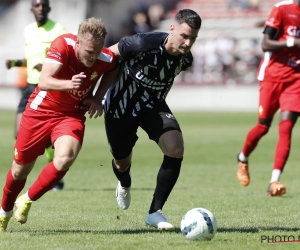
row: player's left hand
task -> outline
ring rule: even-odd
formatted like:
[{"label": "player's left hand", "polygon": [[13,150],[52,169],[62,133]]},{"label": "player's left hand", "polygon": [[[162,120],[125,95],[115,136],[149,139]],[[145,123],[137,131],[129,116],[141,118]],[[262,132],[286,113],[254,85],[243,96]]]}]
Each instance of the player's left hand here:
[{"label": "player's left hand", "polygon": [[102,113],[103,115],[103,110],[102,103],[98,101],[100,100],[95,100],[95,98],[87,98],[81,103],[86,106],[88,107],[88,111],[87,111],[89,115],[89,118],[92,118],[94,116],[95,120],[97,117],[101,117]]}]

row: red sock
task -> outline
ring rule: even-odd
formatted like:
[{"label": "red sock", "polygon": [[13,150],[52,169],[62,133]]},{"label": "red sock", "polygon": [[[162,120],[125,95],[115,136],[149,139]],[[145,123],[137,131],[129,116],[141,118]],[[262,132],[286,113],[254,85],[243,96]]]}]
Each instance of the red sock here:
[{"label": "red sock", "polygon": [[256,147],[260,139],[268,132],[269,128],[268,126],[263,125],[259,123],[257,123],[256,126],[251,129],[248,133],[242,151],[245,156],[248,157]]},{"label": "red sock", "polygon": [[277,169],[283,171],[286,162],[289,156],[290,151],[291,139],[292,130],[294,125],[293,121],[289,120],[284,120],[279,123],[279,137],[276,148],[275,154],[274,165],[273,169]]},{"label": "red sock", "polygon": [[28,191],[28,195],[30,199],[34,201],[38,199],[48,191],[52,189],[56,183],[60,181],[64,176],[68,170],[66,171],[58,171],[55,167],[52,161],[48,165],[46,165],[38,177],[34,184],[30,187]]},{"label": "red sock", "polygon": [[14,206],[14,202],[16,201],[17,197],[24,187],[26,182],[26,178],[22,180],[14,180],[12,173],[12,170],[10,169],[7,174],[6,181],[5,185],[3,189],[2,203],[2,207],[4,211],[8,212],[12,210]]}]

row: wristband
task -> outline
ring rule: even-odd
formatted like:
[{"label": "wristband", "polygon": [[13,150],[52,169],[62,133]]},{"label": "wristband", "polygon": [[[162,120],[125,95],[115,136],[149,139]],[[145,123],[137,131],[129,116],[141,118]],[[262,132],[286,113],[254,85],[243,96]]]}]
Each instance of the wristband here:
[{"label": "wristband", "polygon": [[286,46],[289,47],[293,47],[294,46],[295,38],[291,37],[290,37],[288,38],[287,38],[286,42]]},{"label": "wristband", "polygon": [[23,61],[21,60],[15,60],[17,61],[13,61],[15,62],[15,66],[17,67],[21,67],[23,65]]}]

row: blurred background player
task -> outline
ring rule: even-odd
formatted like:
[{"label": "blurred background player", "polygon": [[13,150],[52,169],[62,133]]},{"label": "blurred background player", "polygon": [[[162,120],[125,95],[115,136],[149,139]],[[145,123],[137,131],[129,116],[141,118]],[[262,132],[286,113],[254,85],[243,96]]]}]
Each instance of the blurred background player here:
[{"label": "blurred background player", "polygon": [[[12,167],[8,170],[4,187],[0,212],[0,232],[4,232],[13,213],[14,203],[16,207],[14,214],[16,221],[22,224],[26,223],[32,203],[40,198],[62,179],[77,158],[82,146],[85,129],[86,114],[88,110],[89,118],[102,116],[103,110],[101,101],[105,95],[101,83],[94,96],[93,90],[101,75],[106,72],[111,72],[112,76],[108,74],[102,78],[102,82],[111,83],[116,76],[115,72],[117,61],[112,51],[103,47],[106,34],[106,29],[101,19],[89,18],[79,25],[78,35],[68,34],[61,35],[52,42],[43,64],[41,75],[37,86],[29,99],[22,117],[21,124],[14,148],[14,155]],[[50,137],[55,149],[54,159],[42,169],[36,180],[29,188],[27,192],[19,197],[18,196],[25,186],[27,177],[33,168],[38,157],[44,153],[44,146]]]},{"label": "blurred background player", "polygon": [[[25,27],[24,31],[25,45],[25,59],[19,60],[6,60],[6,65],[7,69],[14,67],[27,67],[27,79],[28,85],[24,88],[17,110],[14,134],[15,138],[17,138],[18,133],[22,116],[29,98],[31,94],[34,90],[38,83],[43,62],[52,41],[60,35],[66,33],[66,29],[60,24],[55,22],[48,18],[48,15],[51,9],[49,0],[32,0],[31,12],[34,14],[35,22],[32,23]],[[54,152],[50,139],[46,145],[45,154],[48,162],[52,161],[54,156]],[[52,189],[55,191],[63,189],[64,185],[64,181],[62,180]]]},{"label": "blurred background player", "polygon": [[201,17],[195,12],[188,9],[178,11],[170,27],[170,32],[157,32],[141,33],[121,39],[118,43],[110,47],[118,59],[122,60],[121,72],[117,80],[106,94],[104,103],[106,132],[111,151],[113,155],[112,168],[118,180],[116,191],[116,197],[119,207],[124,210],[130,206],[131,197],[130,193],[131,183],[131,178],[130,174],[133,150],[134,145],[138,139],[137,131],[140,126],[148,135],[151,140],[155,141],[162,151],[163,156],[162,163],[157,176],[157,181],[152,201],[145,221],[147,225],[163,230],[172,231],[176,228],[168,222],[162,211],[164,205],[178,179],[183,158],[184,148],[183,138],[179,124],[166,103],[165,98],[172,87],[175,78],[181,71],[185,71],[192,65],[193,59],[191,49],[198,35],[201,25]]},{"label": "blurred background player", "polygon": [[258,79],[260,82],[260,95],[259,100],[258,123],[248,133],[242,151],[237,155],[238,164],[237,177],[239,181],[243,186],[247,186],[250,182],[248,158],[257,145],[260,139],[268,132],[272,122],[274,114],[280,109],[279,136],[276,148],[271,179],[266,196],[282,196],[286,191],[286,187],[279,182],[283,170],[288,158],[290,151],[292,130],[300,113],[300,66],[298,63],[300,53],[300,17],[300,0],[283,1],[276,4],[273,8],[264,26],[262,48],[265,53],[258,70]]}]

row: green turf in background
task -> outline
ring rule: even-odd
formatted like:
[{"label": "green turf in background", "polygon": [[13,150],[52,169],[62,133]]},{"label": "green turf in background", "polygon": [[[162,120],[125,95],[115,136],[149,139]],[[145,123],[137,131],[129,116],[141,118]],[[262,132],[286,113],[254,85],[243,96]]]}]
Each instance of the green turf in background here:
[{"label": "green turf in background", "polygon": [[[19,249],[120,249],[124,250],[159,249],[187,249],[228,249],[232,250],[265,249],[299,249],[300,243],[289,243],[271,244],[261,243],[261,236],[293,236],[298,240],[300,233],[299,215],[300,133],[297,123],[294,129],[291,154],[281,181],[287,186],[287,194],[282,198],[266,198],[265,194],[271,175],[274,150],[277,139],[277,115],[269,133],[263,138],[250,158],[251,184],[247,187],[242,187],[236,179],[236,154],[241,148],[247,132],[256,122],[256,113],[202,112],[173,112],[181,125],[185,140],[185,154],[180,177],[164,208],[168,220],[176,226],[176,233],[163,233],[145,226],[144,222],[152,197],[157,173],[163,157],[155,143],[149,140],[143,131],[139,131],[139,140],[134,150],[132,170],[132,204],[126,212],[119,209],[115,200],[115,190],[117,181],[111,170],[111,157],[106,140],[103,122],[103,118],[87,120],[84,145],[80,154],[65,178],[66,186],[62,192],[49,192],[32,205],[28,221],[25,225],[20,225],[12,218],[5,233],[0,235],[0,249],[10,250]],[[218,231],[211,242],[186,241],[180,232],[180,221],[185,212],[194,207],[204,207],[214,213],[218,223]],[[0,138],[1,158],[0,179],[1,189],[4,184],[6,174],[12,162],[14,141],[13,136],[14,112],[8,111],[0,111]],[[41,156],[29,177],[24,192],[31,185],[46,162],[45,156]]]}]

